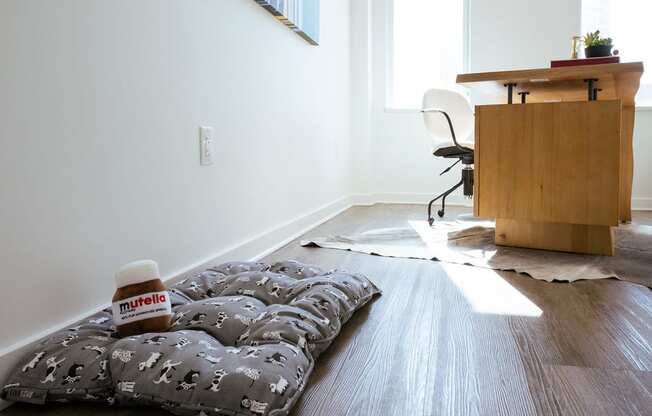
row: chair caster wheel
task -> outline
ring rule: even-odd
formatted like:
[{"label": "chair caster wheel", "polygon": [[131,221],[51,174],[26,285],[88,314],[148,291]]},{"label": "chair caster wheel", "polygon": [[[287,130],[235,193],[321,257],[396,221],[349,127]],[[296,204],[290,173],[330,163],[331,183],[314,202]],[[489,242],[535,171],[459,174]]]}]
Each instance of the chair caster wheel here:
[{"label": "chair caster wheel", "polygon": [[432,226],[434,222],[434,217],[433,219],[432,217],[428,219],[428,222],[430,226]]},{"label": "chair caster wheel", "polygon": [[444,210],[440,209],[437,213],[440,218],[443,218],[444,216]]}]

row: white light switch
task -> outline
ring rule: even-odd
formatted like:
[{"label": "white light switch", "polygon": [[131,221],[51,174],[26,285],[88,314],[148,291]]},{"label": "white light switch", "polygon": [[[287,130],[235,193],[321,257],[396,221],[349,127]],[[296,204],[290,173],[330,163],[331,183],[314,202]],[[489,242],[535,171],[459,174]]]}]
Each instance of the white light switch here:
[{"label": "white light switch", "polygon": [[213,128],[205,126],[200,126],[200,164],[204,166],[213,164],[214,149]]}]

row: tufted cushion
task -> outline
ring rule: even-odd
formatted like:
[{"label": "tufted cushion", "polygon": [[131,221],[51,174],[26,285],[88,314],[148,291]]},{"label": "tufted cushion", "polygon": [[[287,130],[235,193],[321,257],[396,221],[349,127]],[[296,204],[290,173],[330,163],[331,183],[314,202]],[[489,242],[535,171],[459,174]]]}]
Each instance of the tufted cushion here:
[{"label": "tufted cushion", "polygon": [[196,329],[205,331],[224,345],[234,346],[249,326],[265,309],[266,305],[258,299],[245,296],[221,296],[193,302],[175,308],[171,331],[183,329]]},{"label": "tufted cushion", "polygon": [[47,400],[63,402],[70,401],[112,401],[111,395],[112,383],[108,367],[108,358],[110,349],[117,339],[113,337],[116,331],[112,324],[112,317],[109,312],[103,311],[69,328],[57,332],[39,343],[23,360],[17,367],[3,389],[2,396],[8,400],[36,403],[43,403]]},{"label": "tufted cushion", "polygon": [[[164,407],[175,413],[198,412],[210,408],[214,413],[235,411],[265,414],[272,409],[283,409],[303,390],[305,372],[312,366],[309,358],[293,345],[286,343],[276,343],[267,345],[235,347],[225,346],[206,333],[199,331],[176,331],[163,336],[149,334],[122,339],[115,344],[111,361],[111,373],[116,385],[115,397],[118,404],[146,404]],[[158,342],[146,342],[156,337]]]},{"label": "tufted cushion", "polygon": [[154,333],[118,339],[109,312],[104,311],[72,327],[59,332],[40,343],[17,367],[2,390],[2,397],[8,400],[42,403],[49,401],[91,401],[122,405],[145,405],[161,407],[179,415],[286,415],[302,392],[315,360],[331,343],[347,320],[379,291],[366,277],[337,270],[329,271],[292,261],[272,264],[237,262],[223,264],[182,280],[170,289],[174,315],[170,332]]}]

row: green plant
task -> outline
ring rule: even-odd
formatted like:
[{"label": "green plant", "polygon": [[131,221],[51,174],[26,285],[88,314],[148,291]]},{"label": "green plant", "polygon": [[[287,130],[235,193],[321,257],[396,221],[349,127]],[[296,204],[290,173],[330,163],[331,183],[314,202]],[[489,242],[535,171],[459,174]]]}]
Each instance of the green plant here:
[{"label": "green plant", "polygon": [[600,31],[596,30],[595,32],[589,32],[583,37],[583,41],[586,47],[597,46],[612,46],[613,42],[612,38],[602,38],[600,35]]}]

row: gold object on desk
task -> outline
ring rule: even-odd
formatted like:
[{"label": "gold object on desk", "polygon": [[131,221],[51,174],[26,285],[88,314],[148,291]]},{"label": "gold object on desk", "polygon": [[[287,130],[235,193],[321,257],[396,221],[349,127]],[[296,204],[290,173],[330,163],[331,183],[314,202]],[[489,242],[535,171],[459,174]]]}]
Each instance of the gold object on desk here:
[{"label": "gold object on desk", "polygon": [[572,41],[571,59],[578,59],[579,55],[579,46],[581,42],[581,36],[573,36]]},{"label": "gold object on desk", "polygon": [[[474,212],[475,216],[496,218],[496,243],[503,245],[607,255],[613,255],[613,228],[621,221],[631,221],[631,195],[633,171],[632,141],[635,105],[634,100],[644,67],[640,62],[468,74],[458,74],[457,83],[488,92],[500,93],[502,102],[510,89],[515,93],[529,92],[527,103],[486,105],[476,106]],[[506,102],[514,102],[509,96]]]}]

